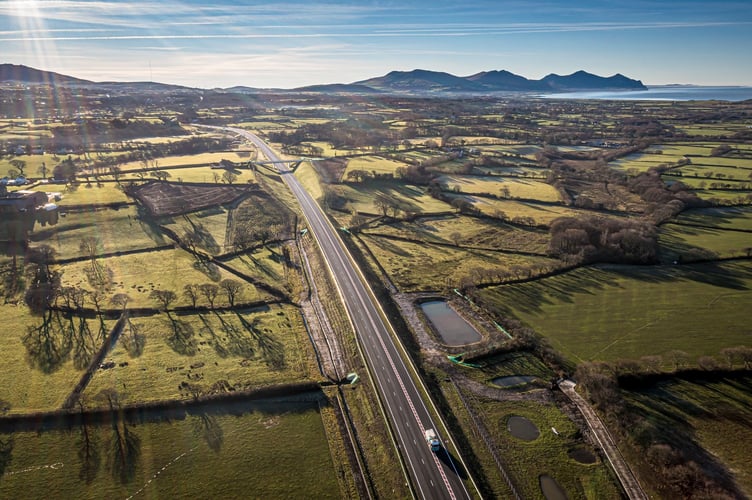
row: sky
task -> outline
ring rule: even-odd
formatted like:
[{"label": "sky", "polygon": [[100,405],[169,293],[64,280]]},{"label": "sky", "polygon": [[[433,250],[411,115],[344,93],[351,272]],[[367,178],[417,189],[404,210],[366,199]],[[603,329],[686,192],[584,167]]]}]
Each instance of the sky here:
[{"label": "sky", "polygon": [[143,0],[0,0],[0,63],[20,64],[95,81],[153,81],[204,88],[225,88],[238,85],[261,88],[293,88],[311,84],[348,83],[382,75],[394,70],[428,69],[466,76],[482,71],[504,69],[535,80],[550,73],[569,74],[582,69],[605,77],[620,73],[648,84],[752,85],[752,0],[685,1],[663,0],[417,0],[243,1]]}]

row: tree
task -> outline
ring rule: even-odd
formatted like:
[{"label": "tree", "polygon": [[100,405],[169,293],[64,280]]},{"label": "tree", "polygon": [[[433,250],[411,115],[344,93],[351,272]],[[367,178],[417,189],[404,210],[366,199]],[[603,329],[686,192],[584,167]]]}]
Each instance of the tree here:
[{"label": "tree", "polygon": [[392,201],[386,196],[380,193],[376,198],[375,203],[376,207],[379,209],[383,216],[387,216],[389,209],[392,205]]},{"label": "tree", "polygon": [[200,293],[204,296],[209,304],[210,308],[214,308],[214,303],[219,292],[219,288],[217,285],[210,283],[207,283],[199,285],[199,289]]},{"label": "tree", "polygon": [[218,284],[220,288],[227,298],[230,307],[234,307],[236,299],[241,292],[243,285],[239,281],[227,278],[223,280]]},{"label": "tree", "polygon": [[9,162],[11,166],[13,166],[18,172],[20,176],[24,176],[24,170],[26,167],[26,161],[18,159],[14,159]]},{"label": "tree", "polygon": [[167,181],[165,180],[170,177],[172,176],[169,172],[162,170],[155,170],[151,172],[151,175],[161,182]]},{"label": "tree", "polygon": [[449,237],[453,242],[455,246],[458,246],[462,239],[462,235],[458,232],[453,232]]},{"label": "tree", "polygon": [[232,185],[235,180],[237,180],[238,177],[239,176],[230,170],[226,170],[222,175],[222,178],[223,182],[228,183],[226,184]]},{"label": "tree", "polygon": [[199,297],[199,286],[195,284],[186,284],[183,289],[183,294],[187,299],[191,301],[192,307],[195,308]]},{"label": "tree", "polygon": [[167,311],[170,305],[176,300],[177,296],[174,291],[168,290],[164,290],[156,289],[151,291],[149,297],[159,303],[162,311]]},{"label": "tree", "polygon": [[112,304],[121,308],[123,312],[125,311],[130,298],[127,294],[122,293],[118,293],[113,296],[110,301]]},{"label": "tree", "polygon": [[40,166],[37,170],[37,174],[38,172],[42,178],[45,179],[47,178],[48,169],[45,162],[42,162]]}]

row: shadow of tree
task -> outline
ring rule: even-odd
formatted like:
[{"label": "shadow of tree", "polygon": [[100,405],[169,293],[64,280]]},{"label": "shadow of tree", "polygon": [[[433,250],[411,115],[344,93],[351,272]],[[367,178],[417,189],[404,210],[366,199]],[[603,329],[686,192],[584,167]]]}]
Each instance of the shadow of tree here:
[{"label": "shadow of tree", "polygon": [[81,432],[77,443],[78,451],[78,455],[81,465],[79,471],[79,479],[87,484],[91,484],[96,478],[101,467],[101,454],[99,446],[99,440],[84,418],[81,424]]},{"label": "shadow of tree", "polygon": [[12,461],[12,454],[14,446],[14,438],[12,434],[1,439],[0,440],[0,476],[1,478],[5,471]]},{"label": "shadow of tree", "polygon": [[195,435],[202,437],[206,442],[210,449],[216,453],[219,453],[224,443],[224,434],[216,416],[206,413],[200,413],[195,415],[194,414],[193,425]]},{"label": "shadow of tree", "polygon": [[45,373],[52,373],[58,370],[70,355],[72,344],[71,339],[63,328],[58,314],[49,309],[44,315],[41,324],[28,326],[26,333],[21,339],[27,353],[27,359],[31,366]]},{"label": "shadow of tree", "polygon": [[255,318],[251,323],[238,312],[234,311],[243,327],[249,332],[257,343],[260,351],[265,362],[270,368],[279,370],[284,368],[286,364],[285,358],[284,345],[278,340],[273,337],[268,329],[259,330],[259,318]]},{"label": "shadow of tree", "polygon": [[141,454],[141,438],[129,428],[128,424],[116,416],[113,416],[112,429],[112,434],[109,441],[108,452],[108,465],[113,477],[122,484],[127,484],[133,481],[137,464]]},{"label": "shadow of tree", "polygon": [[252,337],[243,332],[236,324],[226,319],[221,314],[214,312],[219,320],[226,335],[226,345],[222,348],[231,355],[240,356],[246,358],[253,358],[256,349]]},{"label": "shadow of tree", "polygon": [[194,337],[194,331],[192,325],[185,321],[172,317],[168,311],[167,315],[168,319],[166,323],[172,331],[172,335],[167,338],[166,342],[176,353],[187,356],[194,356],[197,352],[197,346]]}]

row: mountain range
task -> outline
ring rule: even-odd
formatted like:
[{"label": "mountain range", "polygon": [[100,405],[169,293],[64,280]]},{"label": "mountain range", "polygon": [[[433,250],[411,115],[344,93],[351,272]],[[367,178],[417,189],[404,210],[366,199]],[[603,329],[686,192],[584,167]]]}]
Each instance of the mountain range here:
[{"label": "mountain range", "polygon": [[[641,81],[632,79],[619,74],[608,77],[599,76],[581,70],[569,75],[550,74],[539,80],[528,79],[505,70],[481,72],[467,77],[462,77],[443,72],[416,69],[411,71],[393,71],[383,76],[346,84],[339,83],[333,84],[315,85],[288,90],[276,89],[256,89],[248,87],[235,87],[225,90],[242,92],[263,91],[282,91],[348,93],[481,93],[506,92],[562,92],[580,90],[647,90]],[[162,86],[166,89],[187,88],[174,85],[159,84],[152,82],[94,82],[56,73],[13,64],[0,64],[0,82],[10,82],[30,84],[43,84],[59,86],[120,86],[125,87],[148,86],[154,90]]]}]

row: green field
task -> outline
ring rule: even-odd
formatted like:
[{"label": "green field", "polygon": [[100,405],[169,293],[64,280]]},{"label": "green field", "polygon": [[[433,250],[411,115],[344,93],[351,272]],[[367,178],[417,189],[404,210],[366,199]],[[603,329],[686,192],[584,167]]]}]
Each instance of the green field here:
[{"label": "green field", "polygon": [[[121,340],[106,358],[117,365],[109,370],[98,370],[84,393],[91,399],[104,389],[118,390],[124,402],[155,401],[170,399],[188,398],[192,395],[180,385],[185,383],[200,387],[203,394],[257,388],[264,386],[308,380],[315,375],[304,325],[298,310],[290,306],[270,306],[256,309],[225,313],[210,313],[172,314],[171,319],[164,314],[132,319],[132,323],[145,338],[145,345],[140,356],[125,348],[132,330],[125,330]],[[176,339],[173,320],[183,335]]]},{"label": "green field", "polygon": [[468,195],[461,197],[471,203],[477,210],[486,215],[493,217],[499,217],[503,214],[506,219],[512,220],[516,217],[531,217],[536,224],[541,224],[548,225],[554,220],[560,217],[575,217],[592,213],[579,209],[556,204],[552,205],[546,204],[539,204],[534,202],[497,199]]},{"label": "green field", "polygon": [[116,210],[106,209],[94,211],[78,211],[69,213],[64,217],[60,217],[57,224],[49,226],[43,226],[37,225],[31,236],[32,245],[48,245],[55,249],[58,256],[64,258],[81,257],[87,255],[79,248],[82,240],[94,236],[97,241],[97,248],[100,253],[107,253],[152,248],[158,245],[166,245],[171,241],[161,234],[150,231],[148,227],[137,219],[138,211],[136,207],[131,206]]},{"label": "green field", "polygon": [[375,214],[381,214],[381,209],[376,205],[377,197],[382,196],[392,201],[401,208],[401,212],[428,213],[446,212],[453,209],[447,203],[436,199],[425,193],[423,187],[386,182],[373,181],[366,184],[345,184],[331,186],[332,190],[345,200],[346,207],[353,211]]},{"label": "green field", "polygon": [[470,250],[457,247],[442,246],[393,240],[364,234],[361,240],[366,244],[397,287],[404,292],[439,290],[456,287],[465,278],[479,272],[483,274],[488,272],[503,273],[512,268],[536,268],[540,266],[556,266],[556,261],[547,258],[516,255],[484,250]]},{"label": "green field", "polygon": [[[60,498],[340,498],[341,494],[334,465],[330,456],[327,435],[316,403],[280,403],[233,404],[204,413],[196,411],[168,416],[154,415],[151,420],[87,426],[88,444],[81,427],[65,430],[27,431],[0,435],[0,441],[12,443],[0,488],[0,498],[44,498],[52,491]],[[121,457],[116,451],[120,443],[126,450]]]},{"label": "green field", "polygon": [[748,262],[656,267],[603,266],[579,269],[566,274],[523,284],[505,285],[483,290],[481,294],[488,307],[502,314],[517,317],[549,340],[553,346],[574,362],[594,360],[612,361],[623,358],[635,359],[645,355],[662,354],[674,349],[686,351],[690,356],[715,355],[724,347],[748,344],[746,306],[749,302],[752,285],[752,265]]},{"label": "green field", "polygon": [[[746,497],[752,494],[752,471],[749,466],[752,456],[749,445],[752,440],[752,430],[748,424],[752,419],[752,382],[749,377],[735,377],[731,379],[684,380],[680,379],[661,382],[641,390],[621,391],[628,405],[628,410],[638,415],[641,423],[634,431],[634,438],[646,447],[660,443],[668,443],[676,447],[692,448],[699,445],[702,455],[691,457],[703,466],[709,466],[712,462],[720,461],[727,469]],[[644,460],[638,459],[633,462],[653,490],[664,486],[651,481],[652,471],[644,465]]]},{"label": "green field", "polygon": [[[50,369],[46,372],[32,366],[32,359],[28,355],[22,339],[27,332],[27,328],[42,324],[42,318],[29,315],[26,307],[9,304],[1,304],[0,309],[3,319],[2,333],[0,333],[0,349],[3,353],[3,363],[0,363],[0,374],[4,381],[0,391],[0,399],[10,403],[10,413],[25,413],[50,410],[60,407],[65,399],[79,380],[84,371],[75,369],[69,356],[49,363]],[[59,352],[64,352],[63,343],[58,340],[55,344]],[[96,331],[96,320],[88,320],[92,330]],[[114,325],[114,321],[107,321],[108,330]],[[64,325],[68,320],[64,319]]]},{"label": "green field", "polygon": [[119,186],[115,182],[97,183],[93,181],[89,183],[83,181],[73,185],[51,184],[40,184],[31,189],[36,191],[61,194],[61,199],[55,202],[63,209],[68,206],[75,205],[88,205],[118,203],[125,203],[132,200],[128,198]]},{"label": "green field", "polygon": [[[668,261],[673,261],[678,259],[697,260],[697,256],[706,255],[710,258],[714,255],[721,258],[746,256],[752,249],[752,232],[745,232],[729,231],[718,228],[705,228],[673,224],[663,224],[660,229],[659,242]],[[695,258],[686,258],[694,254]]]},{"label": "green field", "polygon": [[752,231],[752,207],[730,207],[728,208],[716,208],[689,210],[682,213],[677,217],[678,221],[683,223],[728,229]]},{"label": "green field", "polygon": [[343,177],[346,181],[348,178],[348,172],[355,170],[363,170],[371,174],[375,172],[377,174],[395,174],[397,168],[407,168],[407,164],[402,162],[376,156],[358,156],[349,160]]},{"label": "green field", "polygon": [[[584,449],[593,451],[589,444],[582,440],[578,429],[572,420],[559,410],[555,405],[536,402],[501,402],[475,398],[475,408],[481,415],[498,449],[503,450],[502,459],[520,492],[523,498],[543,498],[539,484],[539,476],[543,474],[551,475],[564,490],[569,498],[599,499],[604,498],[619,498],[619,491],[613,481],[606,465],[598,460],[592,464],[582,464],[569,457],[568,452],[574,449]],[[507,428],[507,422],[510,416],[519,416],[527,418],[538,428],[540,436],[532,441],[524,441],[512,435]],[[553,433],[554,428],[558,434]]]},{"label": "green field", "polygon": [[364,234],[371,234],[375,233],[395,236],[432,243],[456,245],[455,236],[458,240],[460,246],[468,246],[545,254],[548,244],[549,236],[546,232],[521,229],[497,220],[481,219],[459,215],[448,215],[436,217],[425,217],[413,222],[398,222],[380,225],[364,230]]},{"label": "green field", "polygon": [[447,190],[459,193],[478,194],[488,194],[500,197],[518,198],[538,200],[546,202],[558,202],[562,199],[556,188],[544,182],[536,180],[509,178],[503,178],[496,176],[489,176],[485,177],[477,176],[444,175],[438,178],[438,182],[445,186]]}]

